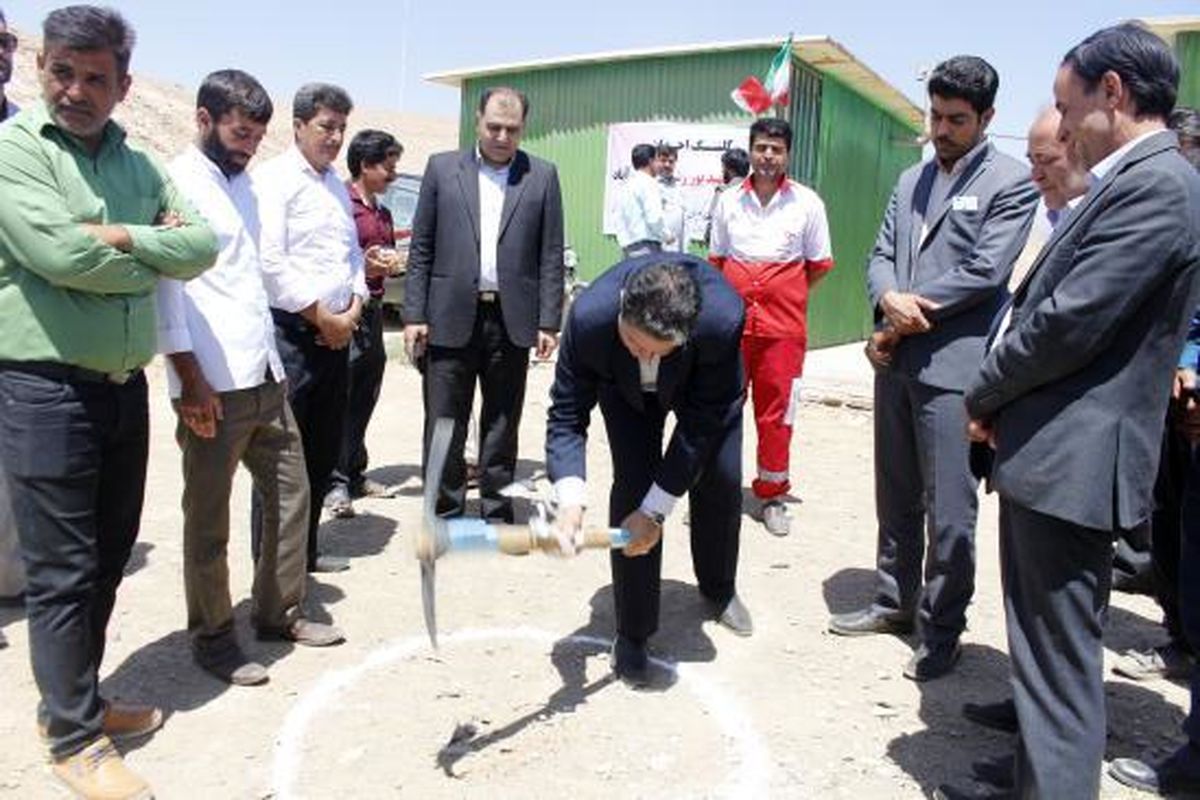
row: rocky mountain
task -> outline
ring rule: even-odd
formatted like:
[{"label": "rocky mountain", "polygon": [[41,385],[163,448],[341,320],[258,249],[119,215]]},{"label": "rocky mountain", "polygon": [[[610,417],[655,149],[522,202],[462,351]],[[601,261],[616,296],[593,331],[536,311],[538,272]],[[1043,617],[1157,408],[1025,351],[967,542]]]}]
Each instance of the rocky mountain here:
[{"label": "rocky mountain", "polygon": [[[194,136],[195,88],[158,80],[135,70],[129,95],[113,115],[126,129],[131,137],[164,161],[174,157]],[[350,116],[346,143],[356,131],[365,128],[378,128],[392,133],[406,148],[399,166],[400,172],[421,173],[428,157],[433,153],[457,147],[457,121],[451,118],[405,113],[381,109],[355,109]],[[22,41],[16,55],[12,80],[6,88],[7,95],[23,108],[39,101],[40,90],[36,76],[35,56],[40,46],[39,38],[14,30]],[[291,143],[290,97],[273,97],[275,114],[256,160],[260,161],[283,150]],[[344,161],[337,166],[345,173]],[[346,87],[353,95],[355,87]]]}]

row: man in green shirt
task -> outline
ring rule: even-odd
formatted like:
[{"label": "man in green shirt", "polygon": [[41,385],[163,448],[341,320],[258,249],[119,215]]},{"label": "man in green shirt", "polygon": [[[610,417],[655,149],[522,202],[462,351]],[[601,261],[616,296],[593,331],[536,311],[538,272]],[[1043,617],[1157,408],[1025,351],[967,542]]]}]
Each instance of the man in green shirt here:
[{"label": "man in green shirt", "polygon": [[88,6],[73,6],[50,12],[43,25],[43,49],[36,62],[45,101],[17,115],[0,130],[0,340],[0,456],[8,478],[28,585],[26,599],[33,670],[40,693],[39,726],[50,748],[54,773],[82,797],[149,797],[149,786],[125,767],[111,739],[146,734],[162,724],[161,710],[108,703],[99,697],[98,671],[105,645],[105,631],[125,565],[137,535],[145,481],[149,426],[146,382],[141,370],[156,350],[155,289],[160,276],[188,280],[214,263],[217,240],[148,155],[129,145],[110,113],[128,92],[133,32],[116,11]]}]

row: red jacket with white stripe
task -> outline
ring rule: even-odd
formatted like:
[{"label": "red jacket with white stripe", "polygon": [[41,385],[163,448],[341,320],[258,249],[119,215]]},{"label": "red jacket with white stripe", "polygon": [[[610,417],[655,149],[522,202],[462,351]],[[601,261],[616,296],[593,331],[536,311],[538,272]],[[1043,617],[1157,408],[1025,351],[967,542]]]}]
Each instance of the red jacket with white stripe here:
[{"label": "red jacket with white stripe", "polygon": [[834,266],[824,202],[812,189],[786,177],[781,180],[779,187],[764,208],[754,191],[751,175],[737,188],[723,192],[714,210],[709,260],[720,269],[742,297],[746,306],[745,336],[807,339],[806,317],[809,288]]}]

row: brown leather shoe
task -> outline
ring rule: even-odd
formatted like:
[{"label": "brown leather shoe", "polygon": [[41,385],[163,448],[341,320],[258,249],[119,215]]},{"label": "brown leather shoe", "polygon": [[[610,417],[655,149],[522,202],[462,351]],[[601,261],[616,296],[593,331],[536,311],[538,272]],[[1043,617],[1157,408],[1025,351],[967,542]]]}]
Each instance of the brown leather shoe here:
[{"label": "brown leather shoe", "polygon": [[127,767],[112,741],[107,736],[101,736],[82,750],[70,756],[55,761],[52,766],[52,773],[77,796],[86,800],[148,800],[154,797],[148,784]]},{"label": "brown leather shoe", "polygon": [[153,706],[104,701],[104,714],[102,726],[103,733],[115,741],[122,741],[147,735],[157,730],[163,725],[164,715],[161,709]]},{"label": "brown leather shoe", "polygon": [[336,626],[317,622],[303,617],[299,617],[283,628],[260,628],[257,633],[259,639],[280,639],[293,642],[299,645],[311,647],[325,647],[339,644],[345,641],[345,634]]},{"label": "brown leather shoe", "polygon": [[[125,741],[147,735],[159,729],[165,720],[162,710],[156,707],[112,702],[102,699],[103,709],[102,731],[104,735],[116,741]],[[38,733],[43,740],[49,740],[48,731],[44,724],[38,724]]]}]

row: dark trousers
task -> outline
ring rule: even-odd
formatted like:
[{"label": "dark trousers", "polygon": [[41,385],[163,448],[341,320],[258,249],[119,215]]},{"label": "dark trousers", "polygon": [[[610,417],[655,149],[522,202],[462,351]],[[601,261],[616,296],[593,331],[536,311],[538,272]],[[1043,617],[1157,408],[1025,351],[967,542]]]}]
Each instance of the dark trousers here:
[{"label": "dark trousers", "polygon": [[[301,436],[310,491],[310,505],[307,546],[307,562],[310,570],[314,567],[318,554],[318,530],[322,507],[321,499],[325,496],[339,455],[347,400],[348,350],[333,350],[316,343],[316,330],[299,315],[272,309],[276,331],[276,341],[287,379],[288,400]],[[256,560],[260,557],[262,500],[255,493],[252,514],[252,551]]]},{"label": "dark trousers", "polygon": [[482,399],[480,415],[479,479],[482,517],[494,521],[513,522],[512,500],[502,496],[499,491],[512,483],[517,460],[519,424],[523,408],[529,353],[528,349],[513,345],[506,332],[499,302],[479,302],[472,338],[464,348],[429,347],[424,384],[426,461],[434,421],[445,416],[455,421],[453,436],[438,495],[437,512],[444,516],[460,516],[465,509],[466,479],[464,447],[475,387],[478,380]]},{"label": "dark trousers", "polygon": [[900,374],[884,371],[875,375],[874,448],[878,530],[876,606],[889,611],[916,612],[922,641],[931,647],[955,642],[966,626],[966,609],[974,592],[975,564],[974,536],[978,504],[977,481],[970,469],[963,393],[927,386]]},{"label": "dark trousers", "polygon": [[140,372],[121,385],[98,380],[85,381],[7,368],[0,369],[0,450],[8,480],[27,582],[26,598],[33,673],[40,692],[39,721],[47,727],[52,755],[58,759],[78,751],[101,734],[102,715],[98,674],[105,648],[106,629],[127,561],[138,533],[146,474],[149,429],[146,380]]},{"label": "dark trousers", "polygon": [[[1184,639],[1194,652],[1200,652],[1200,448],[1190,453],[1190,471],[1183,494],[1181,535],[1178,564],[1177,594],[1180,628]],[[1191,678],[1191,704],[1189,713],[1184,723],[1184,729],[1195,754],[1193,761],[1200,759],[1200,667],[1194,668]]]},{"label": "dark trousers", "polygon": [[[734,597],[741,521],[741,479],[742,419],[740,413],[717,443],[696,483],[689,489],[691,551],[694,571],[701,594],[721,606]],[[662,459],[662,441],[666,414],[653,394],[643,395],[643,409],[633,408],[615,388],[609,387],[600,392],[599,402],[607,430],[613,465],[613,485],[610,493],[609,524],[618,527],[627,516],[640,507]],[[661,540],[648,554],[630,558],[617,549],[611,552],[614,599],[618,634],[643,642],[658,629],[661,567],[663,544]]]},{"label": "dark trousers", "polygon": [[[348,371],[349,389],[343,434],[338,462],[331,478],[331,489],[340,489],[354,496],[361,488],[368,463],[368,454],[365,442],[365,435],[380,394],[387,359],[383,336],[383,307],[380,299],[372,298],[364,307],[361,319],[350,346]],[[314,502],[322,502],[319,496]]]},{"label": "dark trousers", "polygon": [[1013,690],[1020,730],[1016,770],[1016,797],[1049,800],[1090,800],[1098,796],[1106,735],[1106,714],[1103,675],[1102,621],[1110,596],[1113,533],[1083,527],[1032,510],[1002,498],[1000,510],[1000,557]]},{"label": "dark trousers", "polygon": [[[1155,597],[1163,611],[1163,624],[1172,641],[1189,648],[1193,646],[1183,634],[1180,618],[1180,557],[1182,528],[1185,521],[1183,506],[1192,482],[1191,474],[1194,469],[1191,444],[1174,429],[1174,419],[1168,418],[1163,437],[1163,447],[1155,487],[1155,505],[1150,536],[1152,566]],[[1200,504],[1191,511],[1193,515],[1200,512]]]}]

